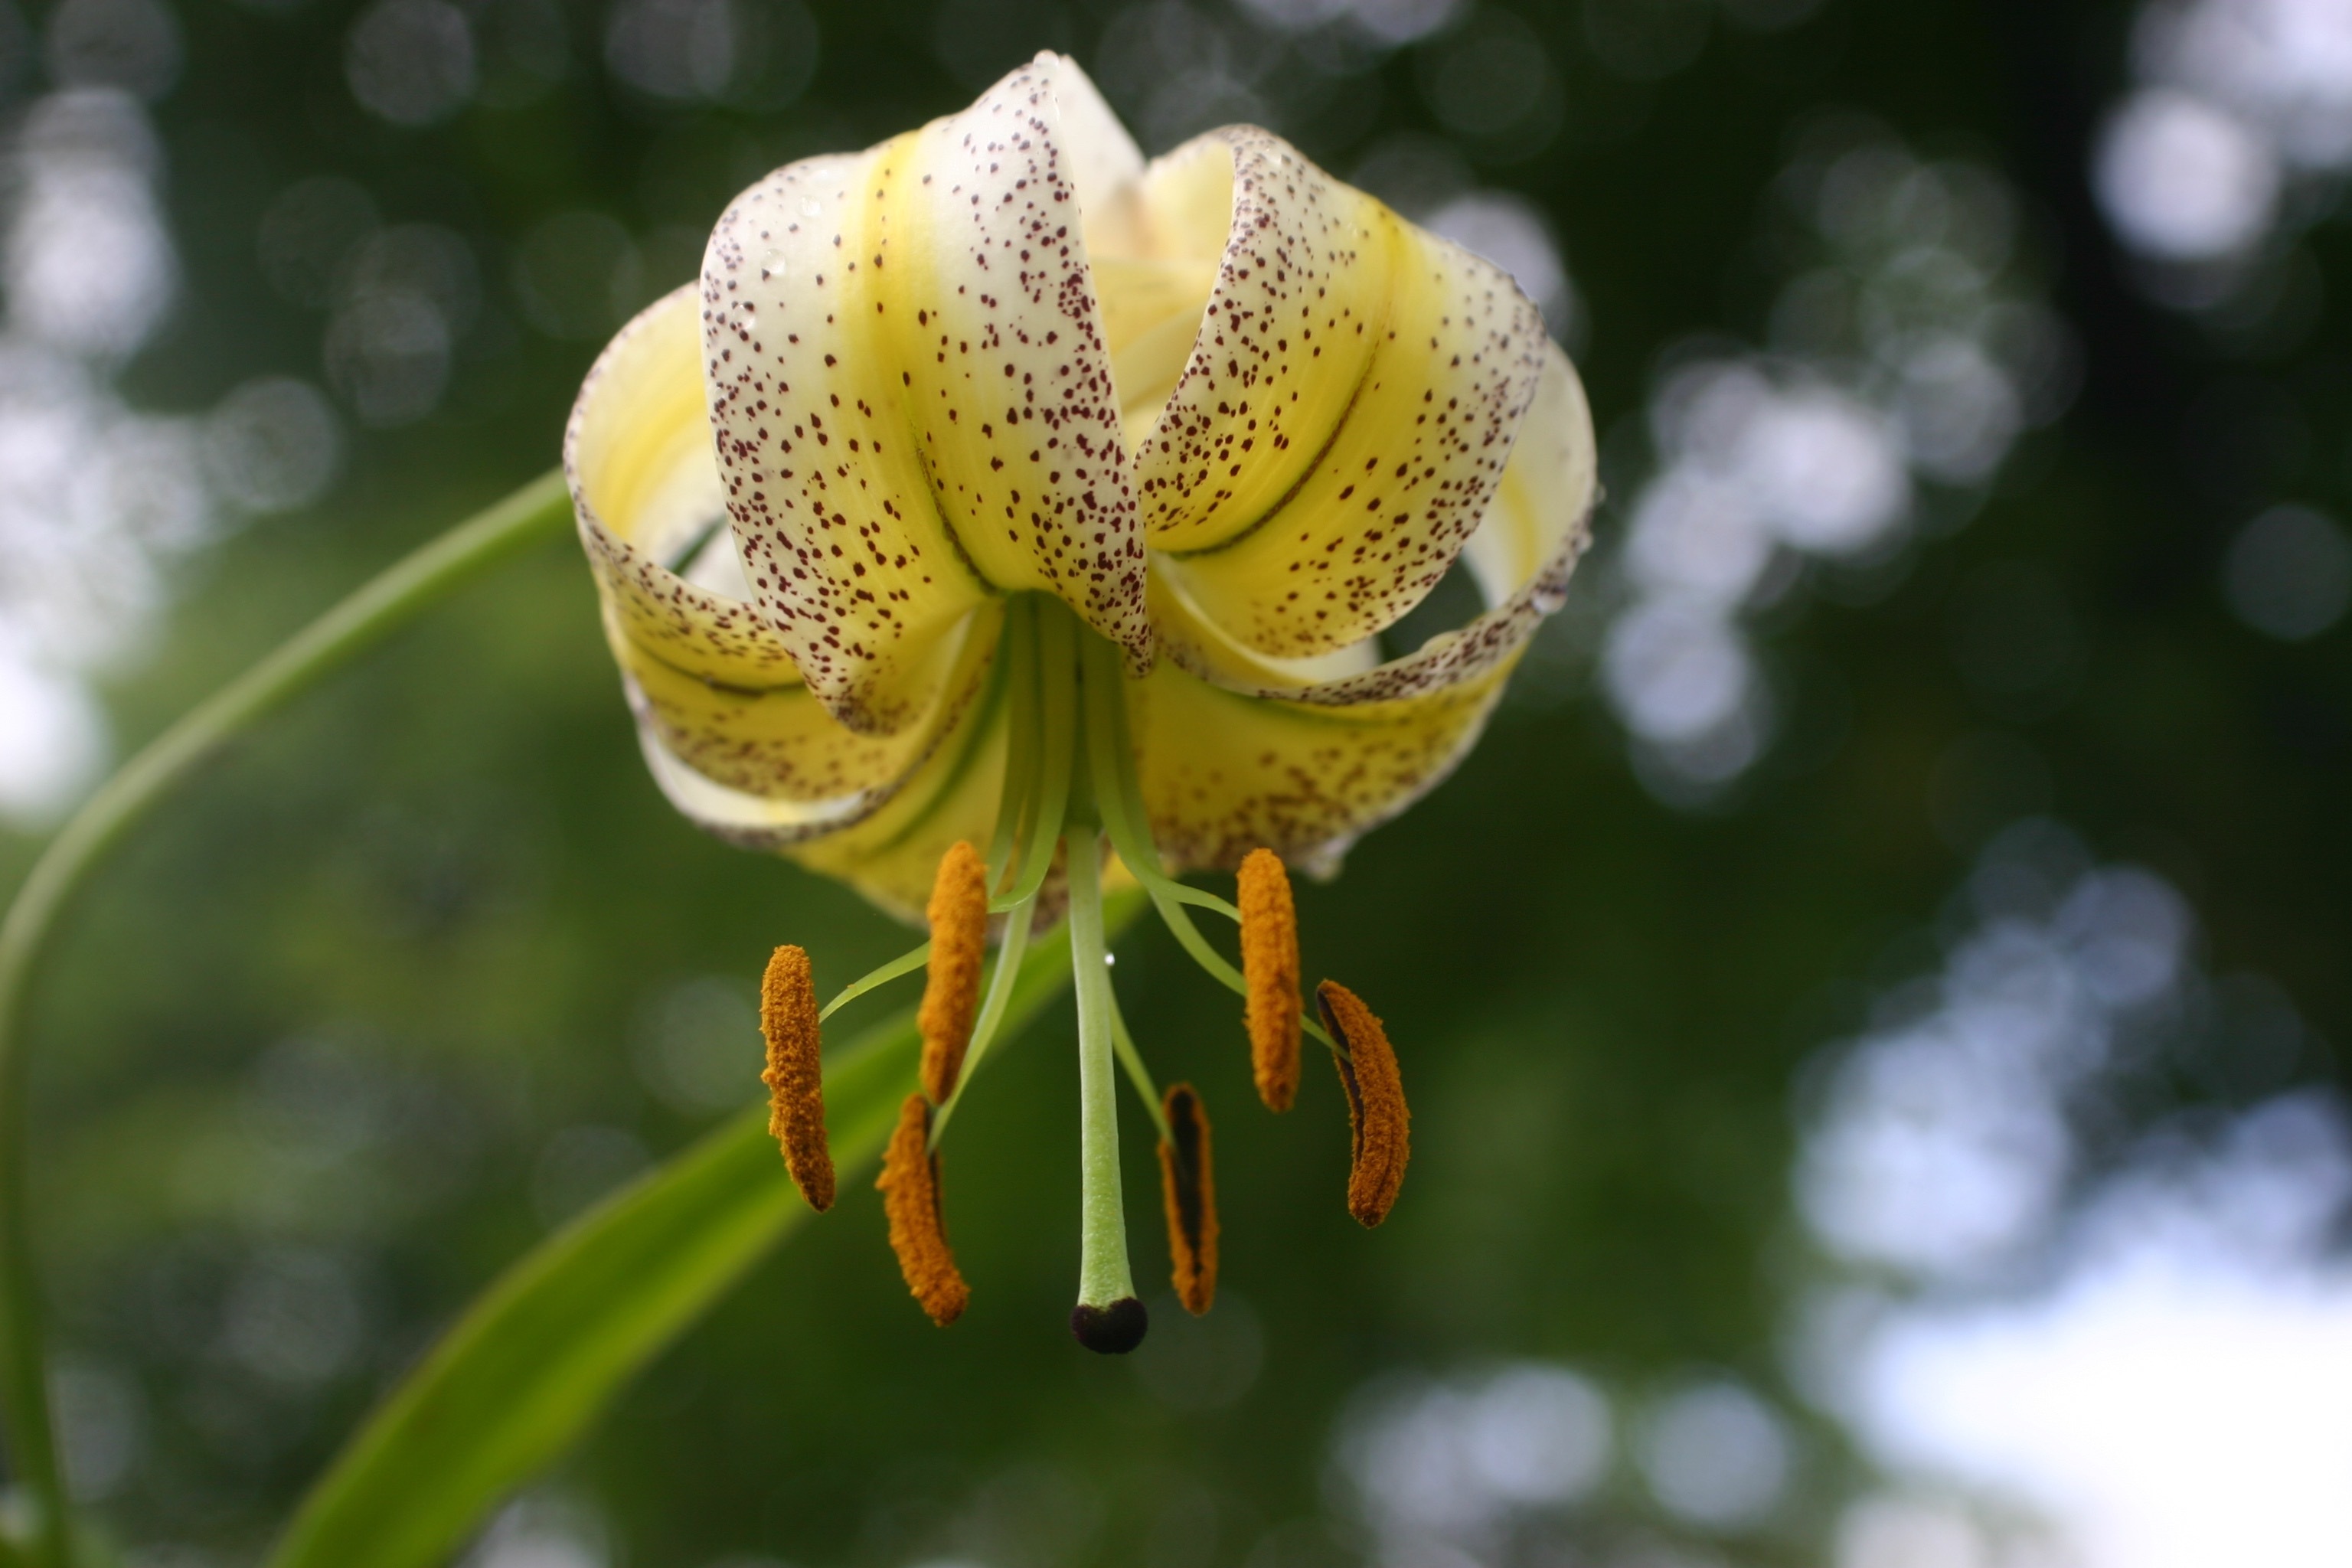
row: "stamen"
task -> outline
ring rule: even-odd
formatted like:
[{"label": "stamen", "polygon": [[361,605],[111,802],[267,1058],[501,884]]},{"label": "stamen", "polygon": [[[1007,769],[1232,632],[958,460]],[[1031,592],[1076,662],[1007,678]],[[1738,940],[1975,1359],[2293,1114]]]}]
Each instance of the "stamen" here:
[{"label": "stamen", "polygon": [[[1165,870],[1149,830],[1120,687],[1121,665],[1118,650],[1102,638],[1080,638],[1086,673],[1086,724],[1090,783],[1101,821],[1123,863],[1143,887],[1174,938],[1208,974],[1238,994],[1248,994],[1246,979],[1207,942],[1192,921],[1187,906],[1209,910],[1240,922],[1242,910],[1221,897],[1173,879]],[[1333,1043],[1319,1021],[1301,1016],[1301,1030],[1328,1046]]]},{"label": "stamen", "polygon": [[952,1092],[931,1121],[931,1146],[936,1149],[974,1074],[984,1058],[1004,1018],[1022,970],[1035,909],[1034,894],[1010,910],[998,955],[960,1074]]},{"label": "stamen", "polygon": [[1367,1227],[1378,1226],[1387,1215],[1399,1193],[1409,1155],[1409,1113],[1394,1054],[1381,1023],[1350,990],[1327,980],[1318,987],[1317,1000],[1324,1022],[1341,1047],[1333,1057],[1349,1100],[1352,1135],[1352,1155],[1348,1196],[1349,1213]]},{"label": "stamen", "polygon": [[944,1328],[957,1320],[969,1303],[969,1289],[957,1267],[944,1233],[938,1157],[929,1150],[930,1104],[920,1092],[910,1094],[903,1104],[898,1123],[887,1147],[882,1172],[875,1185],[884,1194],[889,1241],[911,1294],[935,1323]]},{"label": "stamen", "polygon": [[1254,1079],[1261,1100],[1271,1111],[1286,1111],[1294,1103],[1300,1068],[1299,953],[1294,900],[1284,865],[1277,856],[1263,847],[1251,851],[1239,868],[1237,895],[1245,1000],[1244,1016],[1252,1049]]},{"label": "stamen", "polygon": [[929,961],[929,944],[928,941],[878,967],[846,986],[824,1006],[818,1015],[820,1024],[856,999],[922,966]]},{"label": "stamen", "polygon": [[950,847],[940,862],[928,910],[931,935],[927,984],[918,1017],[922,1040],[921,1083],[934,1105],[946,1102],[958,1083],[978,1007],[988,916],[988,872],[971,844],[961,840]]},{"label": "stamen", "polygon": [[1181,1301],[1192,1315],[1204,1315],[1213,1304],[1217,1279],[1219,1224],[1215,1206],[1211,1130],[1202,1101],[1190,1084],[1181,1082],[1167,1089],[1161,1109],[1169,1134],[1158,1145],[1173,1268],[1172,1284]]},{"label": "stamen", "polygon": [[835,1174],[829,1151],[822,1091],[819,1019],[810,958],[801,947],[784,944],[774,949],[762,977],[761,1024],[766,1045],[766,1065],[761,1077],[771,1095],[770,1134],[778,1141],[791,1176],[811,1207],[821,1212],[830,1207],[835,1197]]}]

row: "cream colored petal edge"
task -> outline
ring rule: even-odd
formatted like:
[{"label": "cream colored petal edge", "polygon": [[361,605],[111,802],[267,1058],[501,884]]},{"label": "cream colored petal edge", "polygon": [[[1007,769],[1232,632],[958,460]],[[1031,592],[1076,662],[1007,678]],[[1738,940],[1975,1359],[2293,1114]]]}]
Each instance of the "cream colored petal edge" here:
[{"label": "cream colored petal edge", "polygon": [[818,830],[885,800],[934,744],[985,673],[1001,608],[992,602],[971,613],[953,634],[959,659],[922,721],[885,738],[857,735],[835,721],[800,680],[790,654],[751,606],[689,582],[660,563],[724,518],[703,409],[696,291],[689,287],[664,298],[625,329],[590,373],[566,434],[566,459],[582,540],[598,583],[606,638],[627,681],[636,721],[670,764],[685,766],[711,785],[761,801],[761,812]]},{"label": "cream colored petal edge", "polygon": [[1220,639],[1181,647],[1172,639],[1204,624],[1184,619],[1165,591],[1154,596],[1171,656],[1128,692],[1139,776],[1153,837],[1175,868],[1227,868],[1261,845],[1309,871],[1327,873],[1361,836],[1397,816],[1446,779],[1473,747],[1537,625],[1559,605],[1584,545],[1596,485],[1592,431],[1581,388],[1564,353],[1551,348],[1536,402],[1486,521],[1465,551],[1494,606],[1457,632],[1433,638],[1413,655],[1354,674],[1311,682]]},{"label": "cream colored petal edge", "polygon": [[[1087,265],[1080,189],[1127,176],[1133,156],[1098,143],[1107,111],[1068,63],[1044,56],[990,89],[971,109],[857,155],[793,163],[738,197],[713,232],[702,276],[706,369],[726,493],[755,601],[792,649],[809,685],[854,730],[888,733],[922,712],[942,677],[940,638],[981,599],[1009,590],[1055,592],[1140,668],[1150,656],[1142,544],[1111,370]],[[1070,149],[1058,89],[1067,86],[1070,113],[1097,142],[1082,155]]]},{"label": "cream colored petal edge", "polygon": [[643,749],[656,783],[675,807],[706,831],[739,847],[782,855],[815,872],[844,881],[889,913],[912,922],[919,919],[941,856],[956,840],[987,843],[1001,797],[1007,730],[1000,694],[992,681],[961,706],[913,770],[891,787],[815,806],[764,799],[719,785],[671,754],[650,730],[640,729]]},{"label": "cream colored petal edge", "polygon": [[1217,279],[1181,377],[1139,454],[1139,476],[1155,574],[1167,574],[1232,642],[1277,659],[1314,657],[1353,644],[1402,616],[1435,585],[1486,513],[1542,375],[1548,341],[1538,310],[1502,269],[1400,219],[1377,201],[1332,178],[1270,133],[1239,127],[1213,133],[1150,166],[1139,193],[1163,255],[1182,255],[1202,243],[1223,184],[1229,211]]},{"label": "cream colored petal edge", "polygon": [[1068,149],[1072,176],[1090,251],[1127,250],[1135,245],[1132,234],[1138,216],[1136,187],[1147,165],[1139,149],[1084,70],[1069,57],[1045,50],[1033,59],[1028,68],[1048,86],[1055,101],[1062,143]]},{"label": "cream colored petal edge", "polygon": [[655,301],[626,325],[601,354],[584,382],[567,424],[562,457],[580,536],[612,622],[632,643],[688,674],[752,691],[800,686],[791,651],[751,607],[689,584],[661,562],[725,514],[704,409],[695,289],[690,284]]},{"label": "cream colored petal edge", "polygon": [[817,807],[854,796],[885,797],[929,751],[985,677],[1002,618],[1002,605],[992,603],[972,612],[956,636],[958,656],[941,696],[923,720],[886,736],[862,735],[843,726],[803,685],[749,691],[697,678],[648,654],[619,634],[607,609],[608,638],[630,684],[638,721],[653,727],[668,753],[714,783],[763,800]]},{"label": "cream colored petal edge", "polygon": [[1317,679],[1237,644],[1162,574],[1154,574],[1152,602],[1163,651],[1196,677],[1238,693],[1326,707],[1383,703],[1419,697],[1479,679],[1514,657],[1544,619],[1559,607],[1577,562],[1590,543],[1590,516],[1597,488],[1596,450],[1589,408],[1573,366],[1557,344],[1547,344],[1542,379],[1486,517],[1464,552],[1489,597],[1490,608],[1457,630],[1434,637],[1415,652],[1336,678]]}]

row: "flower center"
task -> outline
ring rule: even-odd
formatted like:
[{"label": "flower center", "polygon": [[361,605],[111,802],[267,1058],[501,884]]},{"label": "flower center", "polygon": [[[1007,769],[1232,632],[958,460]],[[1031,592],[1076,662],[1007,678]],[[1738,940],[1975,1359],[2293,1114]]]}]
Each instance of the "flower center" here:
[{"label": "flower center", "polygon": [[[907,1098],[881,1177],[893,1246],[911,1292],[942,1326],[961,1313],[969,1293],[946,1241],[939,1150],[963,1097],[1008,1016],[1024,957],[1052,894],[1066,900],[1079,1044],[1081,1257],[1072,1332],[1089,1350],[1120,1354],[1139,1345],[1149,1323],[1129,1268],[1118,1131],[1117,1078],[1128,1078],[1156,1129],[1176,1293],[1189,1311],[1206,1312],[1215,1294],[1218,1225],[1206,1107],[1188,1083],[1158,1089],[1116,1001],[1105,924],[1105,871],[1113,866],[1139,884],[1181,947],[1214,979],[1244,996],[1256,1084],[1269,1109],[1286,1110],[1297,1090],[1299,1040],[1309,1034],[1333,1050],[1355,1131],[1349,1207],[1367,1226],[1384,1218],[1403,1175],[1406,1113],[1392,1052],[1379,1022],[1353,994],[1327,982],[1318,995],[1322,1020],[1301,1014],[1296,918],[1286,871],[1270,850],[1255,849],[1241,866],[1238,904],[1177,880],[1165,870],[1151,834],[1130,740],[1122,655],[1050,594],[1013,595],[987,703],[1001,704],[1008,740],[997,818],[985,856],[960,842],[943,857],[928,910],[931,939],[849,985],[816,1015],[802,950],[780,948],[770,978],[778,1001],[768,1011],[772,1118],[794,1176],[813,1204],[831,1195],[830,1163],[815,1174],[824,1138],[822,1100],[814,1089],[815,1022],[866,991],[925,966],[920,1087]],[[1192,910],[1203,910],[1238,922],[1244,964],[1237,970],[1198,930]],[[997,957],[983,984],[985,936],[991,921],[1001,921]]]}]

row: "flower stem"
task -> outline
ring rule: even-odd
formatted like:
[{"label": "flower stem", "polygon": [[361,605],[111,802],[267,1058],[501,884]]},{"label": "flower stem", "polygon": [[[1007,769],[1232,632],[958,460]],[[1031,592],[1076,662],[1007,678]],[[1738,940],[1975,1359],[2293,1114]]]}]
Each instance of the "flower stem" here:
[{"label": "flower stem", "polygon": [[33,1568],[69,1568],[75,1554],[48,1392],[26,1194],[27,1068],[23,1030],[32,982],[53,930],[75,895],[123,837],[223,745],[486,570],[569,526],[572,513],[560,472],[541,477],[392,565],[162,733],[109,779],[53,838],[18,890],[0,928],[0,1417],[5,1417],[8,1469],[35,1509],[34,1539],[26,1545]]},{"label": "flower stem", "polygon": [[1079,1034],[1082,1159],[1082,1248],[1078,1300],[1081,1308],[1105,1309],[1134,1296],[1126,1243],[1117,1123],[1115,1047],[1100,881],[1101,837],[1092,826],[1076,826],[1067,835],[1071,946]]}]

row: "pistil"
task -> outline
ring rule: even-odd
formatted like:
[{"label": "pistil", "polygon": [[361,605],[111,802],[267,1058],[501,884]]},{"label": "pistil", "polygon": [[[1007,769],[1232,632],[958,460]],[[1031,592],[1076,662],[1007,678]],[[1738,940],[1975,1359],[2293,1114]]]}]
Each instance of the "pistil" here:
[{"label": "pistil", "polygon": [[[919,1021],[924,1043],[920,1091],[908,1097],[881,1174],[893,1247],[910,1289],[936,1322],[953,1321],[970,1297],[944,1236],[938,1145],[1004,1017],[1056,863],[1066,892],[1079,1048],[1081,1258],[1072,1333],[1089,1349],[1111,1354],[1134,1350],[1149,1327],[1129,1268],[1118,1143],[1117,1079],[1123,1070],[1156,1129],[1176,1295],[1190,1312],[1206,1312],[1215,1295],[1219,1238],[1208,1115],[1190,1084],[1159,1091],[1118,1008],[1108,970],[1103,887],[1107,850],[1139,882],[1182,947],[1213,976],[1243,996],[1257,1089],[1270,1109],[1287,1110],[1297,1094],[1300,1038],[1308,1034],[1329,1046],[1349,1105],[1353,1150],[1349,1187],[1349,1212],[1369,1226],[1384,1219],[1403,1179],[1409,1120],[1394,1058],[1380,1022],[1352,992],[1327,981],[1317,993],[1320,1020],[1303,1015],[1296,912],[1286,869],[1270,849],[1253,850],[1238,871],[1237,904],[1174,879],[1153,842],[1129,731],[1127,677],[1118,648],[1081,626],[1053,596],[1020,595],[1007,606],[1000,691],[1006,705],[1007,763],[986,861],[965,841],[944,853],[928,910],[931,940],[849,986],[824,1012],[928,962],[930,970]],[[819,1208],[832,1198],[816,1081],[816,1015],[805,953],[781,948],[769,976],[771,1074],[775,1126],[796,1179]],[[1192,921],[1196,908],[1234,919],[1241,930],[1239,968],[1211,946]],[[991,915],[1004,918],[993,968],[983,953]]]},{"label": "pistil", "polygon": [[1106,1353],[1126,1353],[1141,1342],[1148,1325],[1147,1310],[1135,1294],[1128,1257],[1118,1138],[1112,1007],[1100,886],[1101,836],[1087,823],[1066,834],[1072,953],[1079,1029],[1081,1138],[1081,1254],[1078,1300],[1070,1319],[1073,1335],[1088,1349]]}]

